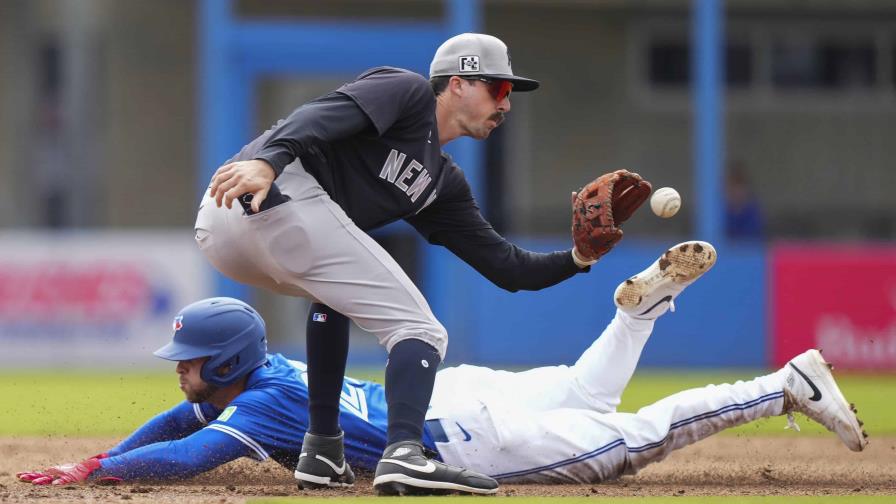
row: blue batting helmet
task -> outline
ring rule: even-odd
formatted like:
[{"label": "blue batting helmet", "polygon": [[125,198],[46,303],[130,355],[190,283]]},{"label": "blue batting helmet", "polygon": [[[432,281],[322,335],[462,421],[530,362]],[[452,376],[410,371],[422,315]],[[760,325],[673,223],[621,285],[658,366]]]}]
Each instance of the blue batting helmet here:
[{"label": "blue batting helmet", "polygon": [[154,352],[157,357],[173,361],[181,361],[204,357],[209,357],[201,369],[201,377],[205,382],[218,386],[229,385],[266,362],[267,343],[264,321],[254,309],[242,301],[226,297],[216,297],[202,300],[184,307],[174,319],[174,333],[172,341]]}]

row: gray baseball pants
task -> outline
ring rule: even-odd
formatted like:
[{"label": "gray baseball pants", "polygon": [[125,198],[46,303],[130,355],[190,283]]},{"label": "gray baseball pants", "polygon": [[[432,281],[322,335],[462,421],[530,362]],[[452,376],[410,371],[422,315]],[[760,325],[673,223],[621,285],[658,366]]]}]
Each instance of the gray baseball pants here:
[{"label": "gray baseball pants", "polygon": [[355,224],[296,159],[276,181],[282,193],[289,196],[291,200],[255,215],[247,215],[235,200],[232,209],[218,207],[207,191],[200,205],[195,226],[195,238],[201,250],[216,269],[233,280],[287,295],[307,298],[327,305],[350,318],[361,328],[374,334],[388,352],[399,341],[412,338],[423,340],[436,348],[443,360],[447,346],[447,332],[435,317],[423,296],[396,262],[385,250]]}]

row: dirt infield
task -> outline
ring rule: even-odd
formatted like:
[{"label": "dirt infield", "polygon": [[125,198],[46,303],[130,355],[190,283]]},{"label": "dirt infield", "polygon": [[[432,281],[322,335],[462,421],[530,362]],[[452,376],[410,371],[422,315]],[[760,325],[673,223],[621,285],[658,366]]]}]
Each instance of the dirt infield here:
[{"label": "dirt infield", "polygon": [[[715,437],[685,449],[633,476],[609,483],[590,485],[503,485],[498,495],[562,496],[777,495],[877,494],[896,495],[896,437],[874,437],[868,449],[859,455],[850,452],[832,437],[815,437],[794,435],[778,437]],[[153,502],[239,503],[252,496],[351,495],[372,495],[370,477],[363,478],[351,491],[305,492],[297,490],[290,473],[273,462],[259,463],[240,460],[184,483],[172,484],[146,483],[121,485],[116,487],[74,486],[47,488],[16,482],[14,474],[18,471],[71,461],[88,454],[96,453],[113,444],[113,440],[52,438],[6,438],[0,441],[0,502],[24,502],[61,503],[98,501]]]}]

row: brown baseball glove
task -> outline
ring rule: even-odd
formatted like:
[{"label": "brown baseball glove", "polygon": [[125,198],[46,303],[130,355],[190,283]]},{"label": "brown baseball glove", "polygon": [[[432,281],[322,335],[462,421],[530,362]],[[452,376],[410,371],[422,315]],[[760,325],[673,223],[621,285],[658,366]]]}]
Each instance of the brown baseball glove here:
[{"label": "brown baseball glove", "polygon": [[608,252],[624,236],[620,227],[648,198],[652,190],[652,185],[637,174],[622,169],[601,176],[588,184],[572,196],[572,235],[575,246],[574,252],[578,259],[587,263],[592,263]]}]

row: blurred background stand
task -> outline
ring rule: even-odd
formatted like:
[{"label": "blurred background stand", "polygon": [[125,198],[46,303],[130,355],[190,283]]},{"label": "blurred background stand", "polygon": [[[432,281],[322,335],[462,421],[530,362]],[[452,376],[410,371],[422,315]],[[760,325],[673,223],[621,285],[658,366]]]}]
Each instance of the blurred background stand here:
[{"label": "blurred background stand", "polygon": [[[642,2],[626,0],[195,0],[8,0],[0,3],[0,336],[14,365],[90,365],[114,348],[134,354],[123,365],[147,366],[151,349],[169,336],[172,311],[196,297],[227,293],[249,298],[268,319],[274,349],[302,358],[306,301],[239,289],[218,279],[191,240],[196,207],[212,171],[245,143],[300,104],[341,85],[371,65],[404,66],[425,75],[434,49],[451,34],[471,30],[495,34],[510,45],[515,70],[541,80],[539,92],[513,94],[510,119],[485,142],[454,141],[449,148],[466,172],[486,217],[514,242],[541,251],[570,247],[568,193],[601,173],[622,167],[637,171],[658,186],[674,186],[683,196],[683,210],[672,219],[659,219],[642,209],[626,225],[626,238],[589,273],[539,293],[503,293],[442,248],[427,245],[403,222],[374,233],[422,290],[451,335],[448,361],[514,366],[572,361],[597,335],[613,312],[611,294],[620,280],[642,269],[669,245],[692,238],[713,241],[721,253],[716,268],[681,297],[678,312],[662,319],[642,361],[646,366],[767,366],[806,346],[826,346],[851,368],[896,369],[896,169],[896,4],[887,0],[848,2],[677,0]],[[374,339],[354,329],[351,362],[355,365],[385,358]],[[62,349],[72,340],[92,351],[79,356],[32,352],[34,345]],[[725,163],[741,165],[752,192],[737,181]],[[732,228],[748,229],[753,239],[726,237]],[[729,225],[727,215],[740,215],[748,224]],[[755,237],[757,213],[763,233]]]}]

